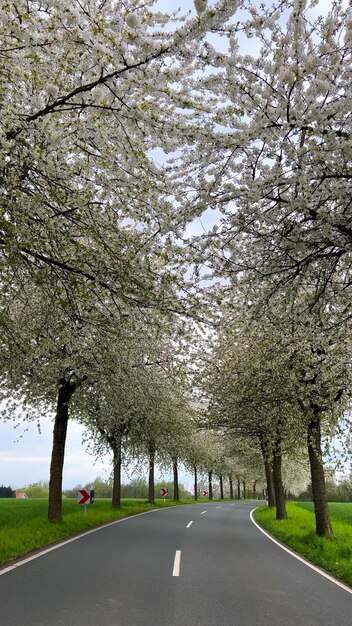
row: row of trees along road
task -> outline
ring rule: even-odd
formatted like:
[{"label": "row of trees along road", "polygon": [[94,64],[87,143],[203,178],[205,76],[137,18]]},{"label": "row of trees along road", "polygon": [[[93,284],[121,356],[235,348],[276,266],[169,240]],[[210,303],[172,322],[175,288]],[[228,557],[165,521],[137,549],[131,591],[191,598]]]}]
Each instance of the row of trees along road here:
[{"label": "row of trees along road", "polygon": [[[5,417],[13,417],[20,404],[27,419],[37,419],[55,407],[54,437],[50,472],[49,521],[60,522],[62,473],[68,417],[79,419],[93,433],[96,451],[112,450],[114,461],[113,506],[120,506],[120,460],[125,456],[148,458],[151,501],[155,460],[172,465],[176,479],[180,459],[194,472],[196,496],[198,472],[206,473],[211,488],[213,474],[242,482],[246,471],[258,482],[265,472],[270,503],[275,499],[278,517],[286,516],[281,472],[283,455],[298,464],[306,446],[311,470],[317,533],[330,535],[320,433],[333,434],[350,397],[351,137],[350,93],[351,13],[337,0],[326,17],[317,16],[315,2],[284,0],[270,6],[232,0],[221,0],[212,6],[197,0],[194,14],[162,14],[153,0],[143,3],[88,0],[51,2],[45,7],[31,0],[6,1],[0,9],[3,30],[0,151],[1,393]],[[211,231],[191,237],[195,219],[213,208],[219,218]]]},{"label": "row of trees along road", "polygon": [[[179,241],[180,233],[189,220],[189,211],[174,213],[173,187],[152,156],[153,150],[170,151],[188,131],[188,119],[177,114],[192,102],[191,91],[182,69],[196,56],[208,31],[222,27],[237,6],[224,0],[203,18],[167,16],[154,9],[152,0],[140,6],[133,0],[124,3],[87,1],[55,3],[45,6],[22,0],[1,5],[0,17],[3,28],[2,74],[1,187],[1,313],[2,337],[1,367],[2,397],[7,403],[7,415],[12,416],[20,402],[30,420],[57,404],[50,474],[49,521],[61,521],[61,486],[68,415],[90,420],[114,454],[114,470],[118,476],[120,440],[128,435],[135,448],[142,445],[130,423],[133,416],[145,424],[151,417],[147,411],[158,411],[165,418],[167,397],[162,394],[167,373],[162,373],[159,364],[165,360],[165,342],[176,346],[178,331],[174,316],[193,313],[194,299],[189,299]],[[126,384],[127,368],[134,373],[127,383],[136,393],[115,408],[111,403],[123,394],[111,393],[111,385]],[[153,465],[156,433],[150,429],[153,436],[142,441]],[[109,418],[125,421],[122,427],[103,422]],[[148,386],[148,367],[153,368],[152,388]],[[168,391],[175,405],[179,405],[178,394]],[[120,361],[119,378],[114,380],[116,361]],[[145,373],[136,381],[137,369]],[[113,501],[119,504],[118,488]]]},{"label": "row of trees along road", "polygon": [[[224,216],[209,234],[193,238],[191,245],[198,255],[200,268],[204,260],[226,284],[213,289],[213,296],[227,302],[220,321],[221,331],[210,363],[209,388],[211,394],[210,417],[219,426],[257,440],[265,463],[273,464],[276,507],[278,519],[286,516],[280,477],[281,456],[284,450],[300,448],[306,439],[310,464],[317,534],[329,536],[331,532],[324,479],[321,436],[332,433],[351,396],[350,366],[351,360],[351,155],[351,110],[349,69],[351,60],[351,13],[341,2],[334,3],[326,17],[314,15],[314,3],[297,0],[286,4],[287,14],[269,7],[251,6],[241,25],[244,35],[253,39],[254,54],[243,54],[237,38],[230,35],[228,52],[221,59],[213,49],[203,63],[217,69],[199,81],[198,88],[213,98],[213,107],[205,117],[213,140],[199,135],[196,139],[200,162],[192,171],[195,206],[217,208]],[[269,497],[272,504],[270,482],[271,468],[266,467]]]},{"label": "row of trees along road", "polygon": [[[325,494],[324,475],[321,444],[321,429],[330,434],[338,431],[339,419],[346,408],[342,394],[350,386],[349,371],[346,356],[349,346],[340,330],[334,343],[330,332],[329,337],[319,331],[318,320],[313,321],[311,311],[308,317],[302,313],[298,321],[284,316],[277,317],[277,309],[253,317],[250,305],[249,316],[246,324],[241,306],[241,319],[232,317],[232,323],[223,330],[209,359],[207,391],[212,399],[209,405],[208,419],[213,425],[252,443],[262,455],[266,478],[269,506],[276,504],[277,520],[286,518],[284,489],[282,479],[282,456],[293,459],[301,457],[306,444],[310,464],[318,533],[324,534],[323,530],[329,523]],[[343,348],[344,359],[340,358]],[[270,304],[274,308],[274,298]]]}]

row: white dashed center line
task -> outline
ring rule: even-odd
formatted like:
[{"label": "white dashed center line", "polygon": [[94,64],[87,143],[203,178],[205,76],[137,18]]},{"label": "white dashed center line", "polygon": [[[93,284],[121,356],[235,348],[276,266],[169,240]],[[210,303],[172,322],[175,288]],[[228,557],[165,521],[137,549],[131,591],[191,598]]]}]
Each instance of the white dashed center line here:
[{"label": "white dashed center line", "polygon": [[208,511],[204,511],[201,513],[202,515],[206,513]]},{"label": "white dashed center line", "polygon": [[187,526],[186,528],[189,528],[193,523],[193,521],[190,521]]},{"label": "white dashed center line", "polygon": [[180,568],[181,554],[181,550],[176,550],[175,555],[173,569],[173,573],[171,574],[175,577],[178,577],[180,574]]}]

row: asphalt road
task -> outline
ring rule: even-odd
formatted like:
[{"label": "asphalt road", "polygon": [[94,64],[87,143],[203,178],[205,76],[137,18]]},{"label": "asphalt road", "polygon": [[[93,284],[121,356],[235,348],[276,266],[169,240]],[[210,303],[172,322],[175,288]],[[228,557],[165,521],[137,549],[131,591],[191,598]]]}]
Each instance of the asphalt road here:
[{"label": "asphalt road", "polygon": [[249,503],[209,503],[169,508],[132,518],[97,531],[61,547],[0,576],[0,626],[243,626],[352,626],[352,595],[302,564],[268,539],[251,523],[249,515],[253,506]]}]

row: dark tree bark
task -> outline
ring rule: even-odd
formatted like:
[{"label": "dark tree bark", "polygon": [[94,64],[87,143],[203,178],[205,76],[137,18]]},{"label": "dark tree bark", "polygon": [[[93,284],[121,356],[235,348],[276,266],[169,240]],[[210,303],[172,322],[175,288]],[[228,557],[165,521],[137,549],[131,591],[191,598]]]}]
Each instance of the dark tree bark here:
[{"label": "dark tree bark", "polygon": [[246,497],[246,482],[244,481],[242,481],[243,495],[243,499],[247,498]]},{"label": "dark tree bark", "polygon": [[153,446],[149,446],[149,467],[148,490],[148,503],[153,504],[155,503],[154,489],[155,485],[154,474],[155,476],[155,450]]},{"label": "dark tree bark", "polygon": [[223,500],[224,498],[223,480],[223,478],[220,474],[219,478],[220,488],[220,499]]},{"label": "dark tree bark", "polygon": [[63,376],[59,381],[57,406],[54,424],[53,437],[53,442],[51,458],[49,487],[48,518],[49,522],[54,523],[60,523],[62,520],[62,478],[65,447],[69,414],[69,403],[74,392],[77,387],[77,383],[71,383]]},{"label": "dark tree bark", "polygon": [[271,451],[268,450],[268,446],[264,439],[260,437],[260,445],[264,466],[266,480],[267,492],[268,506],[272,509],[275,505],[275,494],[273,474],[272,461],[272,456]]},{"label": "dark tree bark", "polygon": [[275,505],[275,494],[273,474],[272,465],[266,458],[264,458],[264,462],[265,474],[266,478],[267,490],[268,506],[272,509]]},{"label": "dark tree bark", "polygon": [[237,478],[237,498],[240,499],[241,497],[240,480],[241,479]]},{"label": "dark tree bark", "polygon": [[233,481],[231,476],[229,476],[229,481],[230,495],[230,499],[233,500],[234,498]]},{"label": "dark tree bark", "polygon": [[212,482],[212,478],[213,472],[212,470],[208,472],[208,484],[209,500],[212,500],[213,498]]},{"label": "dark tree bark", "polygon": [[285,495],[282,480],[282,458],[281,453],[277,452],[274,456],[273,463],[273,473],[275,494],[276,510],[276,520],[282,520],[287,519],[287,516],[285,502]]},{"label": "dark tree bark", "polygon": [[197,471],[197,467],[195,464],[194,469],[194,499],[197,500],[198,500],[198,486]]},{"label": "dark tree bark", "polygon": [[332,536],[332,529],[329,515],[325,479],[324,470],[322,461],[321,442],[321,435],[320,420],[317,410],[316,413],[309,421],[308,426],[308,435],[307,439],[312,483],[313,498],[315,513],[316,531],[317,535],[328,537]]},{"label": "dark tree bark", "polygon": [[117,440],[114,444],[113,451],[113,483],[112,504],[112,508],[117,509],[121,508],[121,470],[122,456],[121,449],[122,445],[121,440]]},{"label": "dark tree bark", "polygon": [[257,482],[256,479],[253,483],[253,499],[256,499],[256,486]]},{"label": "dark tree bark", "polygon": [[178,463],[177,458],[173,460],[173,478],[174,494],[174,498],[172,498],[176,501],[180,501],[179,492],[178,473]]}]

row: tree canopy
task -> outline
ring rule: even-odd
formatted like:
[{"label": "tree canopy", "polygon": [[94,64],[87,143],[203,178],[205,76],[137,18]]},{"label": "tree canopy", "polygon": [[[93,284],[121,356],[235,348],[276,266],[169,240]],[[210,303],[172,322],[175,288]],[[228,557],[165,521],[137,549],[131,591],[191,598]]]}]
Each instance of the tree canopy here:
[{"label": "tree canopy", "polygon": [[114,458],[113,506],[119,506],[123,454],[149,460],[149,498],[154,498],[154,462],[173,466],[176,495],[178,463],[183,462],[195,475],[195,498],[200,477],[218,475],[222,494],[224,477],[256,485],[265,475],[269,505],[276,503],[278,517],[285,517],[285,492],[290,490],[292,467],[309,464],[318,535],[331,535],[324,475],[324,440],[337,435],[350,406],[351,320],[351,11],[338,0],[322,14],[314,1],[286,0],[269,5],[237,0],[195,1],[192,13],[161,12],[156,1],[72,0],[41,4],[34,0],[7,0],[0,8],[3,36],[0,60],[2,115],[0,133],[0,318],[1,334],[0,379],[5,418],[13,418],[20,404],[28,420],[55,411],[49,490],[49,521],[61,521],[62,472],[68,419],[78,419],[93,432],[97,452],[110,448]]}]

